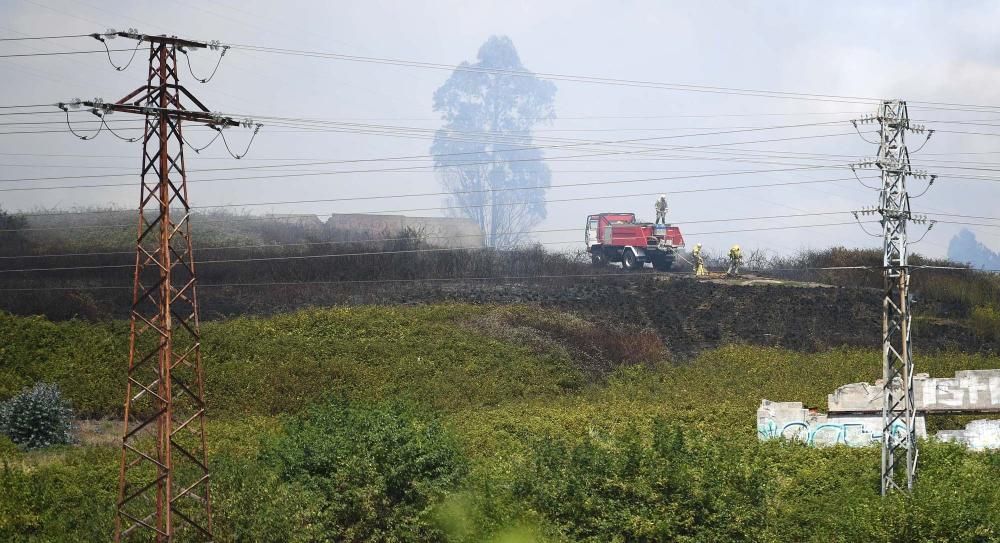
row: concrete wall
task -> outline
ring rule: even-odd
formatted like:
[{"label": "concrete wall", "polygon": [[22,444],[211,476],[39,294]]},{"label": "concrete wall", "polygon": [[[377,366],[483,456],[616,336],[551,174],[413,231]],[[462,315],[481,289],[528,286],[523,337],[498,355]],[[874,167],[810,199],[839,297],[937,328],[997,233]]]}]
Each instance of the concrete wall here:
[{"label": "concrete wall", "polygon": [[[1000,368],[991,370],[965,370],[956,372],[955,378],[931,378],[926,374],[915,374],[914,379],[914,397],[916,409],[927,413],[944,412],[970,412],[985,413],[1000,412]],[[870,413],[881,412],[883,383],[880,379],[873,385],[866,383],[855,383],[842,386],[828,396],[828,406],[831,413],[839,412]]]},{"label": "concrete wall", "polygon": [[[874,383],[854,383],[841,386],[828,396],[829,413],[824,413],[803,407],[802,402],[774,402],[763,399],[757,413],[757,432],[760,440],[779,439],[797,440],[815,446],[845,445],[862,447],[882,440],[882,381]],[[956,372],[955,378],[931,378],[925,374],[914,375],[915,405],[918,413],[914,428],[918,438],[927,438],[925,414],[942,413],[989,413],[1000,412],[1000,370],[966,370]],[[976,420],[968,424],[965,429],[939,431],[935,437],[943,441],[961,443],[975,450],[1000,449],[1000,420]],[[907,431],[901,424],[892,431]]]},{"label": "concrete wall", "polygon": [[[826,414],[813,410],[804,408],[801,402],[773,402],[763,399],[757,413],[757,431],[760,440],[776,439],[780,438],[799,441],[816,446],[846,445],[851,446],[863,446],[882,441],[882,423],[881,414]],[[927,437],[925,419],[921,416],[916,420],[916,433],[919,439]],[[899,425],[898,431],[905,432],[905,426]]]},{"label": "concrete wall", "polygon": [[964,430],[947,430],[939,431],[935,436],[941,441],[962,443],[974,450],[1000,449],[1000,420],[976,420],[969,423]]}]

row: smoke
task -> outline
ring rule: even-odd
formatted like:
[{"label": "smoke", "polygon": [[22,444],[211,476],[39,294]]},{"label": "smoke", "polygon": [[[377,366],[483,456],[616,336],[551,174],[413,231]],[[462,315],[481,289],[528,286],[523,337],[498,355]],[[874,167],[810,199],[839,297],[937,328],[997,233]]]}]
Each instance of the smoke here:
[{"label": "smoke", "polygon": [[967,229],[963,229],[951,239],[948,248],[948,259],[956,262],[967,263],[975,268],[988,269],[1000,269],[1000,253],[994,251],[978,241],[974,233]]}]

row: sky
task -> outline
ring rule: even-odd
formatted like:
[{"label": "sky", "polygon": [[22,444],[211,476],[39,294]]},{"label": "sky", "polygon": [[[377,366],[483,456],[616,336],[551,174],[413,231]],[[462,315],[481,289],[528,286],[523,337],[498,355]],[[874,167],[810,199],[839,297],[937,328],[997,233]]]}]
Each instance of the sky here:
[{"label": "sky", "polygon": [[[1000,41],[994,29],[1000,14],[999,2],[864,2],[476,1],[339,2],[319,1],[80,1],[6,0],[0,4],[0,38],[67,35],[136,28],[140,32],[236,44],[454,65],[471,60],[490,35],[509,35],[528,71],[626,80],[910,101],[910,118],[937,131],[912,158],[914,167],[940,176],[926,194],[912,201],[914,212],[996,217],[1000,192]],[[601,211],[634,211],[651,220],[655,195],[666,192],[670,202],[669,220],[683,229],[687,240],[720,254],[733,243],[783,254],[832,246],[879,247],[881,242],[854,224],[814,226],[855,221],[849,211],[877,204],[877,193],[858,182],[844,165],[876,154],[873,133],[859,135],[848,121],[875,111],[868,102],[779,98],[556,80],[556,121],[536,127],[536,144],[553,146],[556,138],[605,142],[648,137],[645,153],[597,154],[622,147],[607,143],[582,147],[596,156],[571,160],[581,149],[548,148],[545,153],[553,173],[548,217],[531,237],[554,249],[582,249],[584,217]],[[250,117],[289,117],[419,129],[376,134],[263,125],[246,158],[235,161],[218,141],[200,154],[186,153],[193,204],[202,206],[433,193],[442,190],[428,157],[431,132],[442,124],[432,109],[432,95],[451,71],[234,49],[227,52],[213,80],[202,85],[182,66],[183,84],[213,110]],[[140,167],[141,144],[121,141],[106,132],[89,142],[71,136],[54,106],[25,109],[56,114],[0,116],[0,179],[136,173]],[[141,51],[127,70],[115,71],[104,54],[0,58],[0,106],[55,103],[75,98],[117,100],[145,82],[145,60]],[[133,209],[138,197],[136,177],[4,182],[3,189],[115,183],[128,186],[0,191],[0,207],[9,210],[68,209],[110,205]],[[416,216],[443,216],[441,196],[414,196],[317,203],[243,207],[256,213],[396,212]],[[940,220],[913,250],[943,257],[951,236],[966,227],[990,247],[1000,247],[1000,221],[931,216]],[[84,38],[0,42],[0,55],[102,49],[96,39]],[[271,169],[265,180],[200,181],[262,174],[254,171],[198,171],[291,163],[365,161]],[[213,70],[218,52],[192,51],[192,71],[202,78]],[[250,132],[235,128],[225,134],[234,151],[245,148]],[[925,102],[986,105],[978,111],[941,111]],[[837,181],[750,189],[702,190],[812,180]],[[205,145],[212,134],[192,128],[185,133],[193,146]],[[284,172],[334,172],[286,178],[272,176]],[[815,213],[826,215],[745,220],[736,219]],[[108,43],[116,49],[135,45],[121,37]],[[914,151],[926,137],[915,133],[909,140]],[[923,192],[927,181],[913,180],[911,192]],[[124,65],[130,53],[116,52],[113,61]],[[774,171],[818,164],[838,167]],[[389,157],[421,157],[404,161],[370,160]],[[97,127],[75,124],[82,133]]]}]

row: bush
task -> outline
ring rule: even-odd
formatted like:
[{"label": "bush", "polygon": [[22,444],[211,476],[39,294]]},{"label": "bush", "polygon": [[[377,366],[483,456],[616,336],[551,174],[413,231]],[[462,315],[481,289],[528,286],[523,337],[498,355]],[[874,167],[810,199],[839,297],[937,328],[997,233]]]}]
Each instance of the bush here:
[{"label": "bush", "polygon": [[[651,431],[638,425],[620,437],[593,429],[579,442],[550,437],[536,441],[529,465],[515,473],[514,498],[543,515],[557,536],[575,541],[598,542],[641,541],[727,541],[759,539],[765,523],[766,503],[766,475],[751,455],[741,454],[734,448],[708,442],[703,436],[688,432],[662,418],[653,420]],[[651,442],[644,441],[639,436],[651,434]]]},{"label": "bush", "polygon": [[286,433],[265,446],[260,462],[276,472],[278,481],[292,490],[291,495],[312,496],[311,518],[305,524],[317,539],[343,541],[433,541],[443,539],[443,535],[435,526],[434,510],[449,490],[455,488],[465,476],[467,468],[455,445],[436,420],[426,421],[400,406],[367,408],[353,407],[337,402],[311,409],[306,416],[289,423]]},{"label": "bush", "polygon": [[70,406],[62,397],[58,386],[45,383],[38,383],[32,388],[23,390],[20,394],[0,404],[0,432],[6,435],[15,443],[26,449],[35,449],[60,444],[72,443],[73,412]]},{"label": "bush", "polygon": [[970,319],[970,323],[977,336],[986,340],[991,340],[1000,339],[1000,311],[991,306],[980,306],[974,308],[971,312]]}]

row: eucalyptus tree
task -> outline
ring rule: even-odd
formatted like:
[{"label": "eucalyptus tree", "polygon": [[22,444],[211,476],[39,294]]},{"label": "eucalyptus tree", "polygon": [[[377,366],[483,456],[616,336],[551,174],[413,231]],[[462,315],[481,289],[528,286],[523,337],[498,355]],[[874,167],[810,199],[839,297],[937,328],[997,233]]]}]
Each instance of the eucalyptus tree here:
[{"label": "eucalyptus tree", "polygon": [[440,114],[445,125],[436,132],[431,149],[436,170],[446,191],[450,193],[447,209],[452,215],[470,218],[482,228],[489,246],[503,248],[516,245],[526,237],[524,233],[546,217],[545,196],[551,182],[551,173],[543,158],[544,152],[533,143],[532,130],[537,124],[548,122],[555,118],[554,106],[555,84],[536,76],[524,68],[512,41],[507,36],[492,36],[480,47],[475,63],[462,62],[434,95],[434,110]]}]

